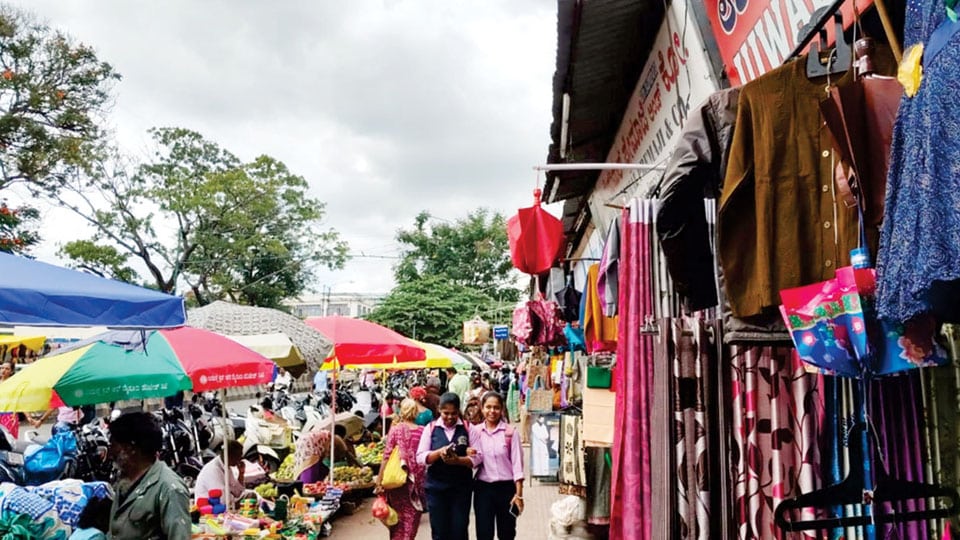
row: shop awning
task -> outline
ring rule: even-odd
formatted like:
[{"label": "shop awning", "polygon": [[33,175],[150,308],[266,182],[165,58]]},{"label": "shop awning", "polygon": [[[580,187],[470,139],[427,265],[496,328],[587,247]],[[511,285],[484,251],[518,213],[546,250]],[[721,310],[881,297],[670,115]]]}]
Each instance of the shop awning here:
[{"label": "shop awning", "polygon": [[[605,162],[664,15],[663,2],[651,0],[597,0],[586,2],[575,0],[558,0],[558,35],[556,65],[553,83],[553,121],[551,127],[551,142],[547,159],[549,163]],[[549,203],[585,196],[591,192],[599,176],[598,171],[555,171],[547,174],[544,191],[544,202]],[[561,157],[561,137],[564,121],[564,94],[569,95],[566,155]]]}]

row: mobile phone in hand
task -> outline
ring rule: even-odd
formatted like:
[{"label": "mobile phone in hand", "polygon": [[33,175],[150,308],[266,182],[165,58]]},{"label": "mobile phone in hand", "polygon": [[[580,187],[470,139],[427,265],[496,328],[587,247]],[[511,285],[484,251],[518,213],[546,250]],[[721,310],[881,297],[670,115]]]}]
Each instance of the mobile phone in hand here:
[{"label": "mobile phone in hand", "polygon": [[515,503],[511,503],[509,510],[510,513],[513,517],[517,518],[520,516],[521,512],[519,508]]}]

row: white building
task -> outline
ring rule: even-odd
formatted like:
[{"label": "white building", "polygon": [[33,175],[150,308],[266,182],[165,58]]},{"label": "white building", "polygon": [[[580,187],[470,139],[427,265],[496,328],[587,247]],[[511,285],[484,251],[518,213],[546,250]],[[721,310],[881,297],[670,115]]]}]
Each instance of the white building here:
[{"label": "white building", "polygon": [[295,299],[286,300],[284,304],[290,307],[293,315],[303,318],[318,316],[331,316],[336,315],[354,318],[361,318],[368,314],[384,299],[385,295],[381,294],[361,293],[331,293],[307,296]]}]

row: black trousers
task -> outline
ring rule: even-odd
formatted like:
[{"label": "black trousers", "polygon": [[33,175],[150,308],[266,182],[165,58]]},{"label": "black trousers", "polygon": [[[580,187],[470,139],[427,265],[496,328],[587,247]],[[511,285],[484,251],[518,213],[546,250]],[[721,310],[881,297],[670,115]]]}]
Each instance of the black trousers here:
[{"label": "black trousers", "polygon": [[498,540],[514,540],[516,533],[516,519],[509,511],[511,501],[516,493],[516,484],[512,481],[497,482],[491,483],[476,481],[474,485],[474,510],[476,522],[476,532],[477,540],[494,540],[494,527],[495,525]]},{"label": "black trousers", "polygon": [[470,505],[473,492],[470,485],[447,489],[426,489],[427,507],[433,540],[467,540],[470,516]]}]

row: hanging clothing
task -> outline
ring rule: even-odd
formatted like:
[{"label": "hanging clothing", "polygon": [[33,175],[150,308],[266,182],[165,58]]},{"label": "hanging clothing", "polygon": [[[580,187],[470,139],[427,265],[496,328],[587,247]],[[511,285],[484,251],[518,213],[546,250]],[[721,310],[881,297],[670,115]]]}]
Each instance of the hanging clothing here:
[{"label": "hanging clothing", "polygon": [[[960,295],[960,216],[960,139],[955,135],[960,127],[960,110],[956,103],[957,76],[960,71],[960,33],[954,33],[941,50],[931,58],[924,52],[923,76],[919,92],[913,97],[902,98],[894,133],[885,203],[886,216],[882,226],[881,250],[878,255],[877,307],[879,316],[903,322],[918,314],[931,310],[952,321],[960,320],[957,311]],[[932,33],[947,19],[943,3],[929,0],[908,0],[907,5],[904,42],[908,46],[929,41]]]},{"label": "hanging clothing", "polygon": [[617,312],[619,273],[620,230],[621,226],[619,217],[612,221],[608,230],[600,263],[598,279],[598,295],[601,301],[604,317],[615,317]]},{"label": "hanging clothing", "polygon": [[720,194],[736,118],[740,88],[731,88],[713,94],[689,117],[664,173],[657,216],[657,231],[677,293],[683,297],[685,310],[692,312],[715,306],[718,302],[714,257],[703,199],[717,199]]},{"label": "hanging clothing", "polygon": [[839,203],[833,193],[835,160],[829,131],[824,129],[818,102],[824,98],[826,82],[807,79],[805,68],[806,62],[801,59],[774,70],[741,88],[737,118],[719,209],[719,255],[724,275],[726,294],[735,317],[748,317],[775,310],[780,303],[779,290],[832,279],[835,268],[848,264],[850,250],[858,246],[859,234],[857,212]]},{"label": "hanging clothing", "polygon": [[618,321],[616,317],[606,317],[603,313],[603,305],[597,289],[599,274],[599,264],[594,264],[589,267],[585,293],[583,297],[583,304],[584,318],[583,327],[587,343],[587,352],[610,351],[617,349]]}]

